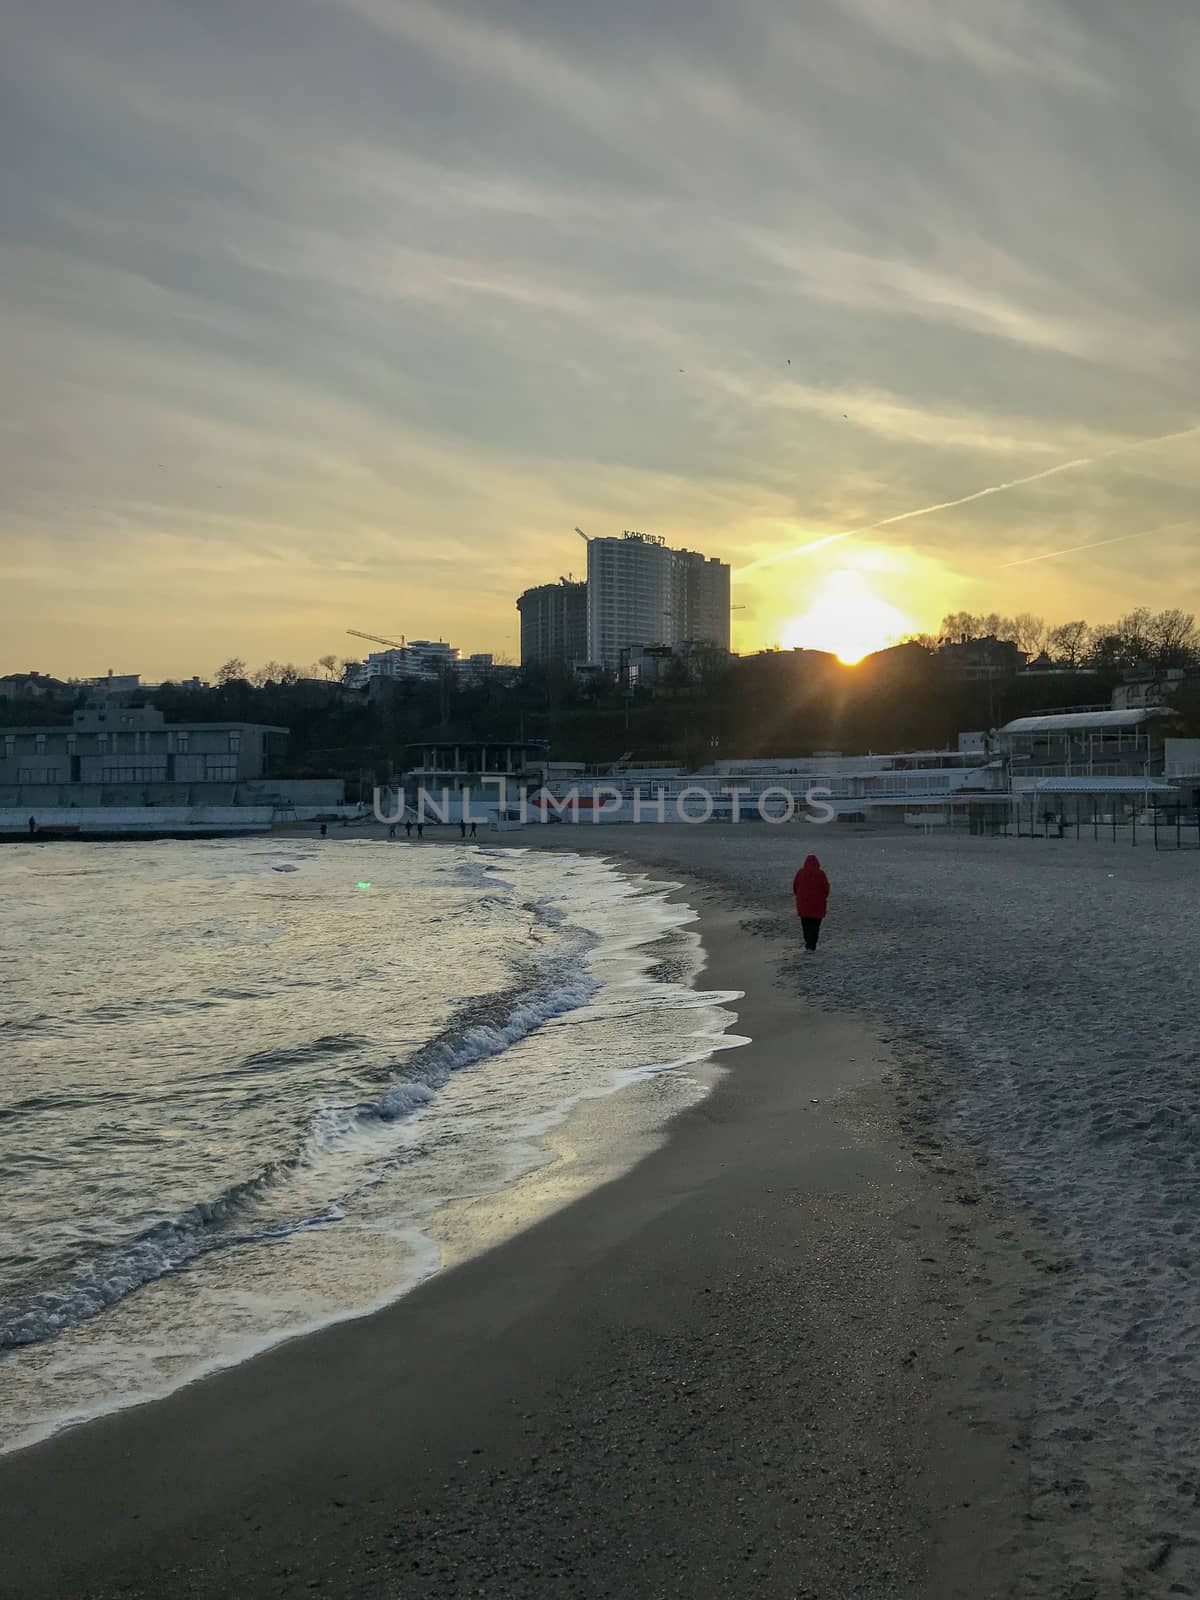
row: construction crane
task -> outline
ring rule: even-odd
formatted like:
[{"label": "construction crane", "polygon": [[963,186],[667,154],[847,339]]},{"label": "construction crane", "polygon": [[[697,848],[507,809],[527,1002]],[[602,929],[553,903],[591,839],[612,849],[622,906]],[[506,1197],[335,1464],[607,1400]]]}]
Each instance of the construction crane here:
[{"label": "construction crane", "polygon": [[407,648],[406,642],[403,636],[398,641],[352,629],[347,629],[347,634],[355,637],[382,644],[392,648]]},{"label": "construction crane", "polygon": [[590,543],[590,538],[582,529],[577,526],[573,529],[585,543]]}]

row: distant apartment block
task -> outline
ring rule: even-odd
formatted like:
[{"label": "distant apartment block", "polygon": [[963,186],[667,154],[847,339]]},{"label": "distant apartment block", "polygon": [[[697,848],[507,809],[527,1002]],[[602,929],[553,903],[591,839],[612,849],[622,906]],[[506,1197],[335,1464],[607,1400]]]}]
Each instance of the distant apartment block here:
[{"label": "distant apartment block", "polygon": [[587,606],[588,610],[588,661],[615,670],[620,666],[622,651],[634,646],[701,643],[730,648],[730,569],[726,564],[692,551],[671,549],[661,537],[628,530],[619,538],[594,538],[588,542]]},{"label": "distant apartment block", "polygon": [[587,583],[560,579],[557,583],[540,585],[522,592],[516,603],[520,618],[520,661],[522,667],[570,666],[588,660],[588,622]]},{"label": "distant apartment block", "polygon": [[168,724],[157,708],[96,705],[75,711],[70,725],[0,729],[0,786],[100,786],[166,784],[234,784],[275,775],[286,742],[287,728],[245,723],[206,723]]},{"label": "distant apartment block", "polygon": [[461,650],[442,641],[414,640],[403,646],[369,653],[366,659],[352,670],[350,681],[353,687],[367,687],[373,679],[381,678],[402,681],[437,681],[444,671],[453,671],[461,662]]}]

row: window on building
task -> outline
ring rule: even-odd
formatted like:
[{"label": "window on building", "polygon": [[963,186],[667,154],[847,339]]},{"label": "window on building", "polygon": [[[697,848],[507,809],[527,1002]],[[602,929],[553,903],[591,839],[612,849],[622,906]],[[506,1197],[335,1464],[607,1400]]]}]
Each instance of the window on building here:
[{"label": "window on building", "polygon": [[37,734],[35,737],[35,749],[37,754],[44,754],[46,747],[46,736],[43,734]]},{"label": "window on building", "polygon": [[56,784],[63,781],[60,769],[44,768],[18,769],[18,776],[17,780],[19,784]]},{"label": "window on building", "polygon": [[190,738],[188,731],[179,731],[174,736],[176,753],[181,754],[188,754]]},{"label": "window on building", "polygon": [[205,781],[212,782],[236,782],[238,774],[236,765],[211,765],[206,768],[204,776]]},{"label": "window on building", "polygon": [[110,784],[123,783],[148,783],[165,781],[165,769],[144,766],[109,767],[102,771],[102,782]]},{"label": "window on building", "polygon": [[239,731],[231,731],[228,735],[228,748],[229,752],[235,754],[240,752],[241,740],[241,735]]}]

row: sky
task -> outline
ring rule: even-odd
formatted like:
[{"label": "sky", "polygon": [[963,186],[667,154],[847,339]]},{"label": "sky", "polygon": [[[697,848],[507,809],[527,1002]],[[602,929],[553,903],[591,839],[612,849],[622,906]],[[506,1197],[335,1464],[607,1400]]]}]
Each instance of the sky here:
[{"label": "sky", "polygon": [[210,677],[224,659],[297,661],[362,653],[347,628],[517,656],[517,592],[585,568],[577,524],[593,536],[640,528],[733,564],[735,649],[896,636],[962,609],[1105,621],[1138,604],[1200,609],[1197,496],[1200,479],[1200,210],[1200,9],[1183,0],[666,0],[9,0],[0,74],[0,644],[0,670]]}]

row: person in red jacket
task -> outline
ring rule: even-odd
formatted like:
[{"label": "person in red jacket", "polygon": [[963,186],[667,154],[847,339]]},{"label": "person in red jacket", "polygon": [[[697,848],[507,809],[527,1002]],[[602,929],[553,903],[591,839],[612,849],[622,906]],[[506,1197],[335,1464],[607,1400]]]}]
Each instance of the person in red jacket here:
[{"label": "person in red jacket", "polygon": [[810,952],[817,948],[822,922],[826,914],[830,887],[829,880],[815,855],[809,855],[794,877],[792,886],[806,947]]}]

